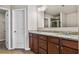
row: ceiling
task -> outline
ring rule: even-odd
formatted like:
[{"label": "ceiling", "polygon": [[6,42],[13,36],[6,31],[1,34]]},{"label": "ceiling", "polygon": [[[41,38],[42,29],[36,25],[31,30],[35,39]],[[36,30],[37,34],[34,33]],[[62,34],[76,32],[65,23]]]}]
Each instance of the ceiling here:
[{"label": "ceiling", "polygon": [[61,11],[67,14],[68,13],[74,12],[77,11],[77,5],[47,5],[45,12],[52,15],[56,15],[60,13]]}]

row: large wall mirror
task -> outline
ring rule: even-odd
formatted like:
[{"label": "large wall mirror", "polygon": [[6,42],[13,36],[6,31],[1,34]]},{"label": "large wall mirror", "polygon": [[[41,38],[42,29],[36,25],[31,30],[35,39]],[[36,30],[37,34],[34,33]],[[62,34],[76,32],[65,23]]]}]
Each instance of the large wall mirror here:
[{"label": "large wall mirror", "polygon": [[38,28],[47,28],[60,27],[78,27],[78,14],[79,14],[78,10],[78,6],[76,5],[48,5],[44,6],[39,6],[38,9]]}]

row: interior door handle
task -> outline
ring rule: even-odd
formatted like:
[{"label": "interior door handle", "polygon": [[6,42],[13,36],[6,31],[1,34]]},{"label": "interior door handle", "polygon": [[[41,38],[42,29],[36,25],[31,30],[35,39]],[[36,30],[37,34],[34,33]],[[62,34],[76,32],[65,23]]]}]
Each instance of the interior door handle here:
[{"label": "interior door handle", "polygon": [[14,31],[15,33],[17,32],[15,31]]}]

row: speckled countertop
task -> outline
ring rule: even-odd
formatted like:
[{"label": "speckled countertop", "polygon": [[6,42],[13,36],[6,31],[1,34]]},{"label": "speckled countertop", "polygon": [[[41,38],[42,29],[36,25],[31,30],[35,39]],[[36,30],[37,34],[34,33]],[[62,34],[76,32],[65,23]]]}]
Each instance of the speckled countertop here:
[{"label": "speckled countertop", "polygon": [[61,32],[57,31],[40,31],[32,30],[28,32],[32,33],[41,34],[43,35],[52,36],[64,38],[67,38],[73,40],[79,40],[79,33],[77,32],[73,32],[66,34],[68,33],[64,32],[59,31]]}]

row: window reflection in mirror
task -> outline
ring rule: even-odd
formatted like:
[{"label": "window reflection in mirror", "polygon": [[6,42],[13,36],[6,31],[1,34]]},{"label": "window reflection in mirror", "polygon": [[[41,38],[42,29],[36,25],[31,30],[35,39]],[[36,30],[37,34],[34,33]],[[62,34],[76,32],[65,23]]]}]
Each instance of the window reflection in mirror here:
[{"label": "window reflection in mirror", "polygon": [[[50,27],[60,27],[60,15],[54,15],[56,16],[48,17],[44,16],[47,18],[44,18],[44,26],[45,28]],[[49,16],[50,16],[50,15],[49,14]],[[49,25],[49,26],[48,27],[48,25]]]}]

